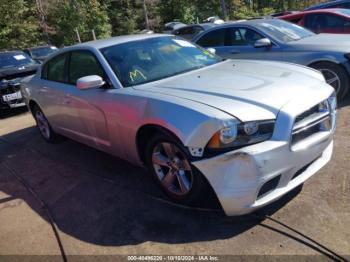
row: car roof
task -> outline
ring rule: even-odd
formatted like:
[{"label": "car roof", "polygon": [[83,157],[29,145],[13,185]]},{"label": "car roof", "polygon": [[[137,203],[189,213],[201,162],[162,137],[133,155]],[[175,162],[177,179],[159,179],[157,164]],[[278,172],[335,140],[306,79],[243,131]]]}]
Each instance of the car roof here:
[{"label": "car roof", "polygon": [[332,1],[328,2],[315,5],[314,5],[310,7],[305,9],[305,11],[312,10],[328,8],[331,8],[331,6],[344,3],[350,3],[350,0],[334,0],[336,1]]},{"label": "car roof", "polygon": [[154,38],[161,37],[168,37],[173,35],[163,34],[134,34],[132,35],[128,35],[112,37],[110,38],[92,41],[86,42],[72,46],[72,47],[76,48],[81,47],[92,47],[97,49],[101,49],[110,46],[116,45],[133,41],[137,41],[141,40]]},{"label": "car roof", "polygon": [[293,14],[290,14],[278,17],[279,18],[283,18],[281,19],[288,18],[286,19],[291,18],[307,15],[305,14],[314,14],[312,13],[319,14],[324,14],[328,13],[335,14],[343,16],[350,16],[340,11],[343,10],[347,10],[349,9],[333,8],[329,8],[327,9],[321,9],[305,11],[301,11],[297,13]]}]

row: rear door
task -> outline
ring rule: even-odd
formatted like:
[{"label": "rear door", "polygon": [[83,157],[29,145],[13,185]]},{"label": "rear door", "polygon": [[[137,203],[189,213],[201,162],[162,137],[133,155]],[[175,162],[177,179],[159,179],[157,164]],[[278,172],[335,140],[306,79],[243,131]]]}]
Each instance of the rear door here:
[{"label": "rear door", "polygon": [[65,90],[68,86],[67,84],[66,71],[68,59],[68,53],[64,53],[53,58],[46,63],[43,67],[41,75],[40,87],[37,92],[38,92],[38,102],[45,115],[55,130],[64,128],[64,116],[63,99]]}]

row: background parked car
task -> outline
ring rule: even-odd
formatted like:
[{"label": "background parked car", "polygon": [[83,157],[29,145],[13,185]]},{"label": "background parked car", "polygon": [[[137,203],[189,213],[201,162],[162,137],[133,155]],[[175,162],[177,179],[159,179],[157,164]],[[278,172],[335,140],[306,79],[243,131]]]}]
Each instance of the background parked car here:
[{"label": "background parked car", "polygon": [[326,9],[331,8],[343,8],[350,9],[350,0],[337,0],[335,1],[331,1],[326,3],[322,3],[317,5],[315,5],[305,9],[305,11],[310,10]]},{"label": "background parked car", "polygon": [[58,50],[58,48],[54,46],[42,46],[38,47],[33,47],[22,50],[34,59],[35,61],[42,62],[50,55]]},{"label": "background parked car", "polygon": [[279,18],[293,23],[298,24],[316,33],[327,33],[346,34],[350,33],[350,9],[322,9],[320,10],[306,11],[284,16],[278,17]]},{"label": "background parked car", "polygon": [[25,106],[20,89],[20,83],[21,79],[27,76],[35,74],[39,64],[30,58],[28,55],[21,51],[10,51],[8,52],[0,52],[0,114],[9,109],[14,108]]},{"label": "background parked car", "polygon": [[278,19],[256,19],[241,22],[229,23],[209,29],[194,37],[193,41],[198,44],[206,48],[214,48],[217,54],[224,58],[247,59],[270,60],[290,62],[308,66],[316,69],[323,73],[328,83],[333,86],[337,93],[338,99],[342,99],[347,93],[349,88],[350,64],[350,36],[346,35],[322,34],[316,34],[297,25]]},{"label": "background parked car", "polygon": [[195,24],[186,26],[179,29],[174,30],[172,33],[173,34],[189,40],[190,40],[196,35],[208,29],[216,26],[216,24],[212,23],[206,23],[202,24]]},{"label": "background parked car", "polygon": [[170,22],[165,24],[164,30],[163,33],[167,34],[171,34],[174,30],[179,29],[182,27],[186,26],[186,24],[179,22],[173,21],[175,22]]}]

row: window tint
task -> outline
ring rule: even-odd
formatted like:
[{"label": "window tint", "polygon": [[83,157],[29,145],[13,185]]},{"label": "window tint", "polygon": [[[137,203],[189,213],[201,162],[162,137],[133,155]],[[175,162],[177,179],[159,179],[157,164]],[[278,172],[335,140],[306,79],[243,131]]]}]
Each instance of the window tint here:
[{"label": "window tint", "polygon": [[231,45],[234,46],[249,46],[247,45],[253,46],[257,40],[264,38],[260,34],[255,31],[248,28],[232,28],[231,35]]},{"label": "window tint", "polygon": [[342,29],[346,23],[347,21],[344,19],[340,17],[335,15],[319,14],[311,14],[306,17],[305,26],[310,29],[312,30],[327,29]]},{"label": "window tint", "polygon": [[334,7],[331,8],[341,8],[350,9],[350,3],[341,3],[343,4],[339,4]]},{"label": "window tint", "polygon": [[65,82],[65,66],[67,55],[66,53],[53,58],[53,59],[47,62],[43,71],[44,73],[43,77],[49,80],[54,81],[61,82]]},{"label": "window tint", "polygon": [[76,84],[76,82],[79,78],[91,75],[97,75],[103,78],[104,78],[104,72],[101,66],[95,57],[91,52],[87,51],[76,51],[71,53],[70,63],[69,68],[69,83],[74,84]]},{"label": "window tint", "polygon": [[197,43],[201,46],[204,47],[212,47],[225,46],[226,32],[227,29],[223,28],[225,29],[219,29],[208,32],[208,33],[201,37]]}]

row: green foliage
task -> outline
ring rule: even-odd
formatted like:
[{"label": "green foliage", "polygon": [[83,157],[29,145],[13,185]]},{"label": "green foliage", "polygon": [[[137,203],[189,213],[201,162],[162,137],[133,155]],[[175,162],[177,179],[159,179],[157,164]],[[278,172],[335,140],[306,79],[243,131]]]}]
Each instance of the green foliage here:
[{"label": "green foliage", "polygon": [[111,36],[111,26],[110,24],[106,6],[101,4],[98,0],[60,0],[51,11],[49,17],[49,23],[54,27],[54,33],[52,36],[53,42],[60,46],[65,45],[71,45],[78,42],[76,29],[79,33],[82,41],[87,41],[92,40],[92,29],[94,29],[97,38],[103,38]]},{"label": "green foliage", "polygon": [[141,5],[136,3],[136,1],[130,0],[120,0],[118,1],[112,0],[105,1],[107,7],[109,19],[112,26],[112,35],[121,35],[133,33],[138,30],[138,22],[141,18],[142,14]]},{"label": "green foliage", "polygon": [[0,19],[0,49],[22,49],[30,45],[37,45],[42,43],[42,35],[39,29],[39,25],[36,10],[35,4],[33,4],[33,1],[15,0],[7,1],[9,0],[0,0],[0,8],[1,12]]},{"label": "green foliage", "polygon": [[[143,1],[146,3],[149,22],[151,29],[155,31],[162,31],[165,23],[172,21],[180,21],[186,23],[192,23],[201,22],[208,17],[217,15],[222,17],[221,0],[36,0],[0,0],[0,49],[16,49],[41,44],[49,38],[53,44],[61,47],[78,43],[76,31],[77,29],[82,41],[92,40],[92,28],[97,38],[104,38],[113,35],[136,33],[145,28],[145,21],[142,6]],[[326,0],[225,0],[225,6],[230,20],[242,19],[268,15],[274,12],[301,9]],[[37,5],[41,1],[45,11],[40,13]]]}]

